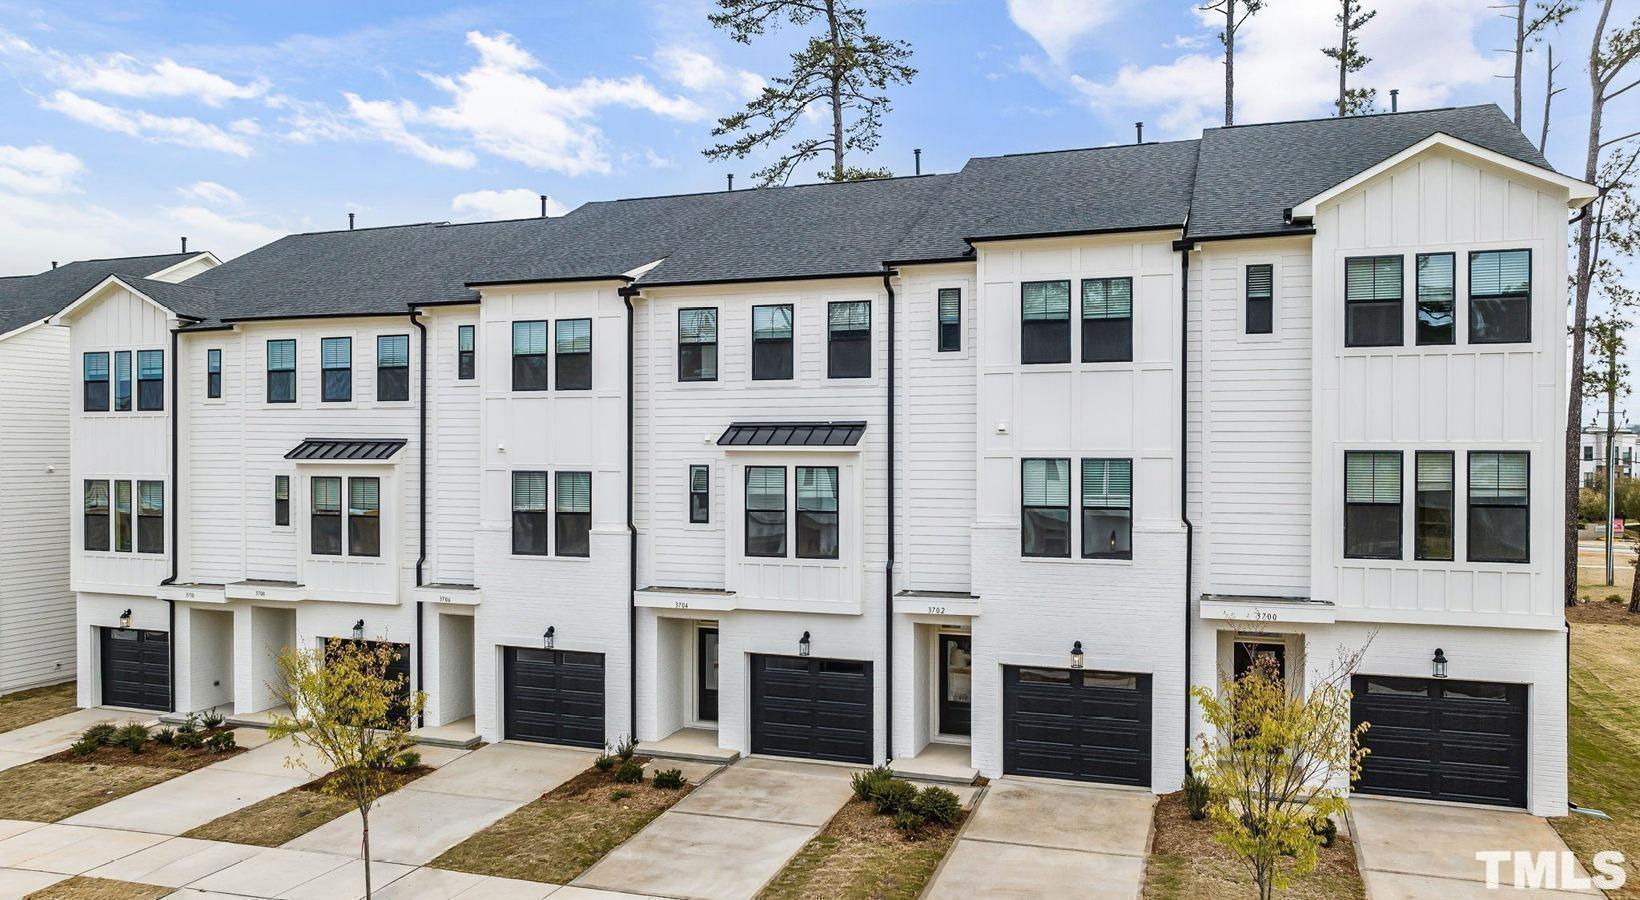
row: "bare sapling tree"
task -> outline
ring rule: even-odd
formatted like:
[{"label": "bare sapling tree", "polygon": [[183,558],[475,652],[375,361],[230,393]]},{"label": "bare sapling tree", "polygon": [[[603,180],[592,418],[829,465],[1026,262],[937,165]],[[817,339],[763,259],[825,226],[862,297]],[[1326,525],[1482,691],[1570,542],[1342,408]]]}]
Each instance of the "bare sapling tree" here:
[{"label": "bare sapling tree", "polygon": [[1218,37],[1224,48],[1225,95],[1224,104],[1224,126],[1234,125],[1234,73],[1236,36],[1243,24],[1251,17],[1263,9],[1268,0],[1214,0],[1198,8],[1204,12],[1221,12],[1225,18]]},{"label": "bare sapling tree", "polygon": [[1512,49],[1508,50],[1513,56],[1513,71],[1511,76],[1513,87],[1513,120],[1517,127],[1524,128],[1522,114],[1524,67],[1525,57],[1532,45],[1540,41],[1546,31],[1561,24],[1578,7],[1578,0],[1544,0],[1538,3],[1535,11],[1529,9],[1529,0],[1511,0],[1507,4],[1493,8],[1508,10],[1503,15],[1514,22],[1514,36]]},{"label": "bare sapling tree", "polygon": [[1553,44],[1548,44],[1547,49],[1547,64],[1545,70],[1545,79],[1544,102],[1540,136],[1538,147],[1540,154],[1547,153],[1547,141],[1550,128],[1552,103],[1555,96],[1564,92],[1565,88],[1555,86],[1555,74],[1560,64],[1555,62]]},{"label": "bare sapling tree", "polygon": [[1364,10],[1360,0],[1338,0],[1340,12],[1334,18],[1340,29],[1340,43],[1337,47],[1323,48],[1321,52],[1337,62],[1338,80],[1337,113],[1339,117],[1369,113],[1373,110],[1376,94],[1375,88],[1349,87],[1348,80],[1350,75],[1363,69],[1372,60],[1360,52],[1358,31],[1376,16],[1376,10]]}]

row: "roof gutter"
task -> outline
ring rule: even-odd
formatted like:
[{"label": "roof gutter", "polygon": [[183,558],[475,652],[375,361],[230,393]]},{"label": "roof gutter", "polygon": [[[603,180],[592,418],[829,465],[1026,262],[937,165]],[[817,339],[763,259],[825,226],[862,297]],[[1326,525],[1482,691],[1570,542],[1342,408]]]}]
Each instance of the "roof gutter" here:
[{"label": "roof gutter", "polygon": [[1095,229],[972,236],[962,238],[971,245],[980,242],[990,242],[1039,239],[1060,237],[1062,238],[1162,231],[1183,231],[1186,222],[1147,225],[1125,226]]},{"label": "roof gutter", "polygon": [[1181,327],[1179,372],[1180,376],[1180,445],[1179,449],[1180,497],[1179,515],[1186,534],[1184,606],[1184,716],[1185,770],[1188,778],[1191,771],[1189,752],[1191,744],[1190,735],[1194,608],[1193,597],[1193,559],[1194,527],[1188,513],[1188,373],[1189,334],[1188,315],[1189,281],[1189,253],[1198,248],[1192,240],[1175,241],[1173,246],[1180,254],[1180,317]]},{"label": "roof gutter", "polygon": [[624,303],[627,316],[626,391],[626,522],[629,535],[629,582],[627,594],[628,605],[629,737],[637,741],[637,671],[636,598],[638,537],[634,521],[634,450],[635,406],[634,394],[635,378],[635,315],[632,299],[640,294],[640,287],[629,284],[617,290]]},{"label": "roof gutter", "polygon": [[895,534],[895,394],[896,297],[891,278],[898,273],[890,267],[881,272],[883,287],[887,296],[888,324],[888,349],[886,391],[887,408],[886,501],[887,530],[884,601],[885,646],[885,764],[892,762],[894,755],[893,734],[894,706],[894,602]]},{"label": "roof gutter", "polygon": [[[420,310],[412,306],[409,313],[410,322],[419,331],[420,347],[418,421],[418,446],[419,452],[418,481],[419,553],[415,566],[415,585],[420,588],[424,583],[424,570],[428,555],[427,525],[428,521],[428,457],[427,444],[428,422],[428,333],[424,322],[419,318]],[[424,691],[424,603],[419,594],[415,604],[415,668],[416,688]],[[417,713],[417,727],[425,727],[424,710]]]}]

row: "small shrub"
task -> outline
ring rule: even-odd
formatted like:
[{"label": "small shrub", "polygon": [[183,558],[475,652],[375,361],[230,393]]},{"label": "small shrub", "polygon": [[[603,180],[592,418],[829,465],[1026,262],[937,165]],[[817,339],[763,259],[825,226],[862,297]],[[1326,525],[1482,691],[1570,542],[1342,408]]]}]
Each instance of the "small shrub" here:
[{"label": "small shrub", "polygon": [[630,760],[625,760],[615,770],[613,778],[616,782],[626,784],[637,784],[643,781],[643,769],[641,765]]},{"label": "small shrub", "polygon": [[138,723],[130,723],[119,728],[109,743],[113,745],[123,747],[133,754],[138,754],[142,753],[150,737],[148,726]]},{"label": "small shrub", "polygon": [[854,799],[862,801],[870,801],[874,799],[877,789],[884,783],[894,778],[892,771],[887,766],[877,766],[870,769],[855,773],[851,779],[851,783]]},{"label": "small shrub", "polygon": [[630,798],[632,795],[632,791],[625,789],[616,789],[610,793],[610,800],[617,802]]},{"label": "small shrub", "polygon": [[1607,602],[1620,603],[1624,602],[1624,598],[1618,594],[1609,594],[1606,598]]},{"label": "small shrub", "polygon": [[174,746],[182,750],[196,750],[204,746],[205,736],[196,730],[190,731],[183,731],[179,729],[173,740]]},{"label": "small shrub", "polygon": [[903,833],[911,834],[921,829],[925,823],[924,817],[918,813],[907,809],[894,814],[894,826]]},{"label": "small shrub", "polygon": [[1313,832],[1322,838],[1321,846],[1327,848],[1332,847],[1337,835],[1337,824],[1330,817],[1324,816],[1317,819],[1312,825]]},{"label": "small shrub", "polygon": [[209,753],[225,753],[236,749],[237,745],[235,734],[231,731],[220,731],[212,734],[205,740],[205,746]]},{"label": "small shrub", "polygon": [[896,778],[892,778],[879,786],[873,797],[878,814],[895,814],[912,809],[919,793],[918,789],[907,781]]},{"label": "small shrub", "polygon": [[154,740],[160,744],[169,746],[173,744],[176,732],[173,728],[165,727],[157,728],[153,733]]},{"label": "small shrub", "polygon": [[614,751],[615,755],[623,761],[628,761],[632,759],[636,749],[636,742],[629,736],[624,736],[615,744]]},{"label": "small shrub", "polygon": [[164,759],[170,762],[175,762],[184,758],[184,753],[174,749],[166,752]]},{"label": "small shrub", "polygon": [[178,725],[176,729],[178,733],[193,733],[199,731],[199,718],[197,713],[189,713],[185,717],[182,723]]},{"label": "small shrub", "polygon": [[955,793],[943,787],[931,786],[921,790],[915,801],[913,811],[928,821],[946,825],[954,824],[961,816],[961,802]]},{"label": "small shrub", "polygon": [[1186,779],[1184,785],[1185,800],[1191,819],[1198,821],[1203,820],[1206,816],[1211,794],[1207,781],[1192,773]]},{"label": "small shrub", "polygon": [[99,749],[104,744],[89,738],[83,737],[71,744],[70,749],[75,756],[82,756],[88,755]]},{"label": "small shrub", "polygon": [[114,724],[102,723],[90,727],[83,732],[80,741],[88,743],[94,747],[110,744],[119,729]]},{"label": "small shrub", "polygon": [[599,771],[608,772],[612,770],[616,761],[615,757],[605,753],[601,753],[594,761],[594,765]]},{"label": "small shrub", "polygon": [[225,722],[225,717],[220,713],[213,709],[206,712],[200,715],[200,723],[205,730],[211,730],[219,728],[223,726]]},{"label": "small shrub", "polygon": [[422,756],[419,752],[412,750],[405,750],[394,759],[393,766],[398,771],[408,771],[419,767],[422,763]]},{"label": "small shrub", "polygon": [[658,770],[654,774],[652,780],[654,786],[661,789],[672,790],[680,789],[684,784],[684,779],[680,768]]}]

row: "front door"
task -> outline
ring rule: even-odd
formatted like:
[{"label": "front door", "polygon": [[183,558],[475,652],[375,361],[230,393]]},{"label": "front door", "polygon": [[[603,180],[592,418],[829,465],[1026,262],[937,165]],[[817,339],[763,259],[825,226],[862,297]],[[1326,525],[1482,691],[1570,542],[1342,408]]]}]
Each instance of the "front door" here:
[{"label": "front door", "polygon": [[1285,678],[1285,666],[1286,644],[1281,642],[1270,642],[1252,641],[1237,639],[1234,643],[1234,676],[1238,679],[1250,669],[1256,660],[1268,658],[1274,661],[1275,671],[1278,677]]},{"label": "front door", "polygon": [[939,639],[939,733],[967,736],[971,731],[971,636],[957,634],[940,634]]},{"label": "front door", "polygon": [[717,628],[699,628],[697,643],[697,695],[698,718],[702,721],[718,721],[718,709],[719,632]]}]

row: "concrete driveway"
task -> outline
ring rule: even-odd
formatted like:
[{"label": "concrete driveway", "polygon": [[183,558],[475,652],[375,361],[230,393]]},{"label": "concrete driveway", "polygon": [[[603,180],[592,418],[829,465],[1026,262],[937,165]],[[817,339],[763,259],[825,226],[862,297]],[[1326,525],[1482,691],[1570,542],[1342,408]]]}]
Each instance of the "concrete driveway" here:
[{"label": "concrete driveway", "polygon": [[1005,779],[992,782],[926,894],[930,900],[964,900],[971,897],[1022,898],[1061,896],[1084,898],[1137,898],[1141,892],[1155,797],[1146,791]]},{"label": "concrete driveway", "polygon": [[129,722],[153,723],[155,719],[152,714],[101,708],[78,709],[67,714],[0,734],[0,770],[24,764],[67,749],[88,727],[104,723],[123,724]]},{"label": "concrete driveway", "polygon": [[[1468,898],[1497,897],[1500,892],[1486,887],[1486,864],[1476,859],[1477,851],[1567,852],[1566,846],[1546,820],[1517,811],[1356,797],[1350,800],[1350,820],[1360,856],[1363,877],[1369,898]],[[1501,868],[1502,883],[1510,897],[1564,898],[1602,896],[1598,889],[1513,891],[1513,865],[1505,862]],[[1575,875],[1584,876],[1587,872],[1574,861]],[[1558,878],[1561,861],[1556,857],[1554,868]]]}]

